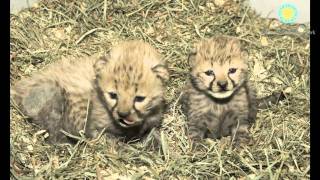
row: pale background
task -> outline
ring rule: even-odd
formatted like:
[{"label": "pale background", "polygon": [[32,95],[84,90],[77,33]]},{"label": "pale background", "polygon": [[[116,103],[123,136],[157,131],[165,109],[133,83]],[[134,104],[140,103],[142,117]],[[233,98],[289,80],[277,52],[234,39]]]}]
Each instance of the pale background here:
[{"label": "pale background", "polygon": [[298,23],[309,23],[310,21],[310,0],[249,0],[251,5],[256,11],[259,14],[263,17],[275,18],[279,19],[278,17],[278,13],[277,11],[281,4],[286,2],[295,4],[298,10],[298,15],[296,21]]},{"label": "pale background", "polygon": [[[294,3],[296,6],[298,10],[298,16],[296,22],[300,24],[301,23],[309,23],[310,21],[310,0],[249,0],[249,3],[252,8],[256,10],[258,14],[259,14],[263,17],[276,18],[278,19],[278,15],[277,10],[281,4],[282,3],[287,2]],[[16,13],[22,9],[25,8],[29,7],[33,4],[39,0],[11,0],[10,3],[10,12],[12,13]]]}]

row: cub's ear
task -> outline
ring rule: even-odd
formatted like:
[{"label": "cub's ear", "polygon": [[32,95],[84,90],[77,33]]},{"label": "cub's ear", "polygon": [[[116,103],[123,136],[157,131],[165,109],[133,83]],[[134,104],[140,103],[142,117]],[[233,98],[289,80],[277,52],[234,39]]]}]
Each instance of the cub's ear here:
[{"label": "cub's ear", "polygon": [[190,67],[194,66],[195,57],[197,53],[197,51],[196,47],[195,47],[191,49],[188,56],[188,64]]},{"label": "cub's ear", "polygon": [[96,75],[100,74],[101,70],[105,67],[108,61],[108,55],[104,55],[106,56],[102,56],[98,58],[93,67],[94,67],[94,72],[95,70]]},{"label": "cub's ear", "polygon": [[241,50],[241,57],[244,61],[248,61],[249,57],[249,54],[247,50]]},{"label": "cub's ear", "polygon": [[156,73],[157,76],[161,79],[166,82],[167,81],[169,80],[170,76],[170,75],[166,66],[161,64],[154,66],[152,69],[153,72]]}]

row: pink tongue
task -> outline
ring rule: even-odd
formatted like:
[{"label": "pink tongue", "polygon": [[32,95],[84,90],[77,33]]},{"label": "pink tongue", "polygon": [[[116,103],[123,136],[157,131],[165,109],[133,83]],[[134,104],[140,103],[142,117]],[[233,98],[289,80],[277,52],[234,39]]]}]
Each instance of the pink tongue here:
[{"label": "pink tongue", "polygon": [[123,120],[128,124],[133,124],[134,122],[132,119],[128,118]]}]

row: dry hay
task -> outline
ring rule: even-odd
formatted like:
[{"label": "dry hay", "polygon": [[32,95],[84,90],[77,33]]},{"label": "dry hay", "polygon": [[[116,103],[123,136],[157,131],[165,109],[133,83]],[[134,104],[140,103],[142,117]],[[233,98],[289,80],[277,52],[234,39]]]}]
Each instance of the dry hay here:
[{"label": "dry hay", "polygon": [[[10,52],[11,73],[10,78],[12,84],[16,80],[40,69],[63,56],[81,56],[105,51],[120,40],[133,39],[142,39],[152,44],[165,56],[172,73],[172,79],[167,89],[169,101],[173,102],[169,111],[165,116],[162,134],[162,149],[158,152],[150,151],[143,142],[130,145],[111,141],[102,136],[97,142],[81,142],[73,147],[68,145],[49,145],[45,143],[46,132],[29,123],[11,106],[10,162],[11,178],[66,179],[142,179],[226,179],[306,179],[310,177],[310,167],[309,78],[309,26],[300,27],[296,25],[281,25],[278,21],[259,18],[255,13],[242,2],[229,0],[216,0],[211,2],[191,0],[187,1],[174,0],[114,1],[93,0],[73,1],[46,0],[29,9],[23,11],[16,15],[11,15]],[[193,43],[204,37],[208,37],[220,34],[232,35],[242,39],[249,53],[250,59],[251,78],[258,89],[259,96],[267,95],[277,90],[283,90],[290,94],[284,103],[266,110],[259,111],[257,122],[250,130],[256,142],[253,146],[248,146],[235,150],[230,148],[226,139],[218,140],[206,140],[200,149],[192,150],[191,144],[184,135],[185,120],[176,101],[184,84],[187,70],[187,55]]]}]

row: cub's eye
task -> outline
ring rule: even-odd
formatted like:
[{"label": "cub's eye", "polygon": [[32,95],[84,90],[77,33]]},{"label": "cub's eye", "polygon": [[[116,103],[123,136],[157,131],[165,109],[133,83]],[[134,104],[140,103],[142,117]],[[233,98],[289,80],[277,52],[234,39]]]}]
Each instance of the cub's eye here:
[{"label": "cub's eye", "polygon": [[144,101],[145,97],[143,96],[136,96],[134,100],[136,102],[140,102]]},{"label": "cub's eye", "polygon": [[235,68],[230,68],[229,70],[229,74],[232,74],[236,72],[238,70]]},{"label": "cub's eye", "polygon": [[117,94],[113,92],[109,92],[109,95],[111,99],[117,99],[118,98]]},{"label": "cub's eye", "polygon": [[213,76],[214,74],[213,70],[209,70],[204,73],[208,76]]}]

